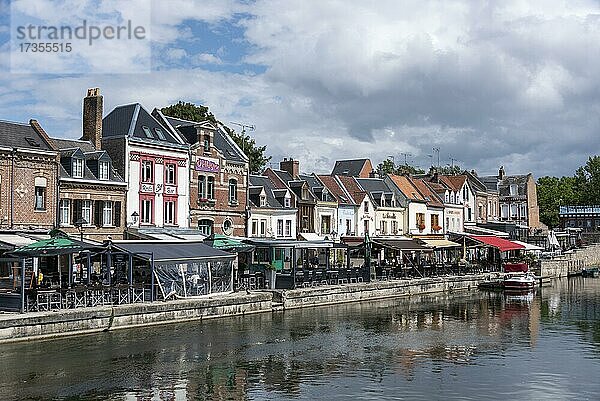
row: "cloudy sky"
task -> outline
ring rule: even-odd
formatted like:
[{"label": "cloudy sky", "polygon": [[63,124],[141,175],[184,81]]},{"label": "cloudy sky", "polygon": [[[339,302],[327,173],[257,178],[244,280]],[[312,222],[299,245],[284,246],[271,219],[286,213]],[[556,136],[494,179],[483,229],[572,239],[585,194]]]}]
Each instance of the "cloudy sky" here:
[{"label": "cloudy sky", "polygon": [[[182,100],[207,105],[222,122],[243,122],[257,126],[253,133],[258,143],[267,145],[275,163],[285,156],[300,159],[301,171],[330,172],[335,159],[370,157],[375,164],[390,156],[403,163],[406,152],[409,163],[427,168],[432,161],[433,148],[439,148],[440,164],[456,163],[484,174],[493,173],[503,164],[509,173],[532,172],[536,175],[570,175],[591,155],[600,153],[600,4],[599,0],[537,1],[350,1],[280,1],[184,0],[79,1],[75,16],[92,19],[116,7],[123,18],[130,15],[147,15],[152,59],[146,71],[129,73],[140,48],[91,48],[84,56],[88,63],[110,67],[111,73],[18,73],[10,64],[11,15],[16,15],[15,4],[0,0],[0,118],[15,121],[37,118],[52,136],[80,137],[81,101],[87,87],[100,87],[105,99],[105,114],[118,104],[140,102],[150,110]],[[55,6],[35,11],[51,22],[63,19],[71,2],[56,0]],[[17,4],[29,11],[34,0]]]}]

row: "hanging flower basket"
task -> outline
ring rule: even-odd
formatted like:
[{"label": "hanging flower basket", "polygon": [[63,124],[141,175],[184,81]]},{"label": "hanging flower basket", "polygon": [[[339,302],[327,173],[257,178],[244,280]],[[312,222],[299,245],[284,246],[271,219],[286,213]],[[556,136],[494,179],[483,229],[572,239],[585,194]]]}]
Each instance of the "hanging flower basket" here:
[{"label": "hanging flower basket", "polygon": [[425,225],[426,224],[422,223],[418,225],[419,230],[422,231],[425,229]]},{"label": "hanging flower basket", "polygon": [[442,227],[438,225],[436,225],[431,228],[435,231],[439,231],[442,230]]}]

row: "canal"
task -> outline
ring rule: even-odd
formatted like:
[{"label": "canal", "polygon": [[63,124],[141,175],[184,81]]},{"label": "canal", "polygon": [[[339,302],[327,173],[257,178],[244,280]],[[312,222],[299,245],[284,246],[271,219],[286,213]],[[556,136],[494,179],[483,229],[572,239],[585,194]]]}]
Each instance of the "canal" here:
[{"label": "canal", "polygon": [[0,345],[0,400],[299,400],[447,400],[573,400],[598,399],[600,394],[600,278],[575,278],[561,281],[531,297],[506,297],[500,294],[483,292],[466,295],[443,295],[350,304],[284,312],[118,331],[56,340]]}]

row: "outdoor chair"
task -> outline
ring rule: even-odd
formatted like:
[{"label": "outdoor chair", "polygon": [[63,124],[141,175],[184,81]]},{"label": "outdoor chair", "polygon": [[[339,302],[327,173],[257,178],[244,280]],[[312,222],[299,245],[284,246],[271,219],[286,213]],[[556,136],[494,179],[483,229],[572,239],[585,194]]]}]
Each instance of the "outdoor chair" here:
[{"label": "outdoor chair", "polygon": [[337,280],[337,284],[347,284],[348,282],[348,274],[347,270],[342,268],[342,269],[339,270]]}]

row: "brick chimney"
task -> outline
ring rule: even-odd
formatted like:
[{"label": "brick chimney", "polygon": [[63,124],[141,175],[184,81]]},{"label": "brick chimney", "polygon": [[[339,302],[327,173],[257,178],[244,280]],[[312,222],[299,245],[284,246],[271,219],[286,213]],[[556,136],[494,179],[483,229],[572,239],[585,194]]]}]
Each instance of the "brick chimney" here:
[{"label": "brick chimney", "polygon": [[499,169],[498,175],[498,179],[501,180],[503,180],[505,176],[505,171],[503,166],[502,165]]},{"label": "brick chimney", "polygon": [[286,159],[288,158],[284,158],[280,163],[280,170],[282,170],[287,172],[291,175],[293,179],[296,179],[299,175],[299,161],[292,158]]},{"label": "brick chimney", "polygon": [[94,145],[97,150],[101,149],[102,133],[103,98],[100,94],[100,88],[91,88],[87,90],[87,95],[83,101],[83,134],[82,139],[90,141]]}]

